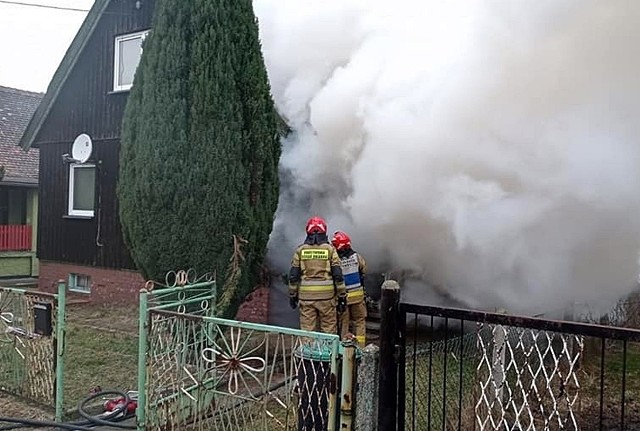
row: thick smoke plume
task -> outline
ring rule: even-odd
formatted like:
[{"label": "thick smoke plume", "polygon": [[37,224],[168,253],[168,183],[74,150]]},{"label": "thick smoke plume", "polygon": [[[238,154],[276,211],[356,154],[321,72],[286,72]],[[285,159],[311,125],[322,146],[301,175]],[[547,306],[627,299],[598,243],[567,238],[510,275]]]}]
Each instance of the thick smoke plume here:
[{"label": "thick smoke plume", "polygon": [[294,130],[285,143],[281,166],[283,188],[275,228],[270,244],[270,257],[277,268],[286,271],[293,248],[303,240],[305,219],[316,214],[328,219],[330,232],[341,228],[351,234],[354,245],[378,271],[403,269],[413,274],[411,294],[429,302],[437,299],[432,285],[468,306],[490,308],[505,307],[511,311],[532,313],[556,309],[570,303],[617,299],[636,287],[640,239],[640,59],[636,50],[640,34],[640,2],[636,0],[521,0],[470,1],[408,0],[334,0],[314,2],[295,0],[254,0],[274,96],[281,114]]}]

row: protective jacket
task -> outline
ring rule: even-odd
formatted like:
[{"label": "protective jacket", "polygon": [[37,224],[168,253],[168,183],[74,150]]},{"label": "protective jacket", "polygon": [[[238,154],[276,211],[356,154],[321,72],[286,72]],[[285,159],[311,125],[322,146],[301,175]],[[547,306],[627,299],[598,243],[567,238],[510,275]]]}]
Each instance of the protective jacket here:
[{"label": "protective jacket", "polygon": [[340,259],[334,247],[326,239],[326,235],[309,235],[305,243],[299,246],[293,255],[289,277],[289,296],[296,297],[301,301],[311,301],[328,300],[338,296],[344,296],[346,291],[341,268]]},{"label": "protective jacket", "polygon": [[347,304],[353,304],[364,301],[364,279],[367,269],[366,263],[363,257],[350,248],[349,249],[338,252],[341,260],[341,266],[347,294]]}]

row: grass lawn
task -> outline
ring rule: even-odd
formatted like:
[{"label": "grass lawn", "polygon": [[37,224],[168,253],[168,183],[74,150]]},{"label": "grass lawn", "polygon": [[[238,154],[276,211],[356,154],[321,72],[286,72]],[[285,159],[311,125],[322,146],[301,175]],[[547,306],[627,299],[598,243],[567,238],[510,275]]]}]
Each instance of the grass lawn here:
[{"label": "grass lawn", "polygon": [[92,388],[99,386],[104,390],[118,390],[122,391],[137,390],[137,364],[138,340],[137,336],[138,310],[133,307],[91,307],[84,305],[74,305],[68,308],[68,319],[66,337],[65,377],[64,388],[64,405],[66,411],[76,408],[79,402],[87,396]]},{"label": "grass lawn", "polygon": [[[623,371],[626,367],[624,400],[625,414],[625,426],[629,429],[640,429],[640,343],[628,343],[627,350],[626,364],[624,363],[622,342],[609,341],[605,345],[604,368],[604,387],[602,401],[603,428],[606,430],[611,429],[619,429],[622,411],[622,393]],[[580,372],[582,388],[581,405],[583,414],[581,419],[584,426],[595,423],[599,426],[600,415],[601,357],[602,346],[600,340],[586,339],[582,365]]]},{"label": "grass lawn", "polygon": [[[86,397],[92,388],[99,386],[104,390],[113,389],[126,391],[137,390],[137,360],[138,340],[137,336],[138,316],[137,307],[126,306],[106,308],[80,304],[68,306],[67,321],[64,386],[64,411],[74,410],[80,401]],[[0,412],[18,412],[14,415],[34,418],[53,417],[53,401],[47,405],[38,405],[26,399],[22,399],[11,395],[18,388],[25,377],[25,362],[14,347],[15,340],[10,343],[3,339],[0,345],[0,387],[5,389],[0,402]],[[45,377],[53,379],[55,372],[42,372]],[[52,341],[42,339],[43,344]]]},{"label": "grass lawn", "polygon": [[468,348],[469,341],[473,343],[467,336],[461,356],[459,338],[450,342],[445,353],[442,342],[434,342],[430,353],[427,343],[417,345],[415,358],[413,354],[413,345],[407,342],[405,388],[406,404],[405,419],[407,429],[424,430],[428,429],[441,430],[446,423],[446,429],[458,429],[458,420],[462,429],[472,429],[473,425],[477,388],[477,367],[480,355]]},{"label": "grass lawn", "polygon": [[64,398],[65,411],[75,408],[80,401],[87,396],[92,388],[99,386],[104,390],[114,389],[122,391],[137,390],[137,338],[127,335],[107,332],[103,333],[98,330],[71,323],[67,330],[67,349],[65,363]]}]

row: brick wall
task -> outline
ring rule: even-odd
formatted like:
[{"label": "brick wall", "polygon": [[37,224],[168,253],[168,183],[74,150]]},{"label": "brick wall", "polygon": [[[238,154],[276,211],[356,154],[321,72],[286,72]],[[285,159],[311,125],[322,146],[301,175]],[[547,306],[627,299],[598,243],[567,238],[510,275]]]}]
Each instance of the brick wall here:
[{"label": "brick wall", "polygon": [[68,278],[70,273],[82,274],[91,277],[91,294],[69,292],[69,299],[89,300],[93,303],[100,304],[108,303],[112,304],[137,301],[139,290],[144,287],[144,280],[138,272],[129,270],[118,270],[96,267],[76,265],[49,261],[40,261],[39,283],[39,289],[51,292],[57,291],[57,284],[60,279],[68,283]]},{"label": "brick wall", "polygon": [[268,323],[269,295],[269,289],[265,287],[259,287],[249,294],[239,309],[236,316],[236,320],[264,324]]},{"label": "brick wall", "polygon": [[[68,283],[69,274],[73,273],[91,276],[91,294],[69,292],[68,299],[73,300],[87,300],[97,304],[112,304],[137,302],[139,290],[144,287],[145,282],[139,272],[127,270],[118,270],[46,261],[40,261],[39,289],[50,292],[57,292],[57,284],[60,279]],[[259,287],[249,294],[239,309],[235,320],[266,324],[268,320],[269,296],[269,289],[265,287]]]}]

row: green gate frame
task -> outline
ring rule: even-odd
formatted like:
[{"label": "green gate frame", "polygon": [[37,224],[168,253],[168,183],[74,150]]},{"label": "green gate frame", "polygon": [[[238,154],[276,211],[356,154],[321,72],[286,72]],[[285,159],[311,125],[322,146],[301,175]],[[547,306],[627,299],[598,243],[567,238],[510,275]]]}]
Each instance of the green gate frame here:
[{"label": "green gate frame", "polygon": [[[297,337],[301,340],[311,340],[324,346],[320,351],[322,358],[317,357],[318,350],[313,350],[315,355],[305,357],[303,345],[299,346],[298,355],[303,354],[302,359],[328,361],[332,377],[342,375],[341,381],[331,383],[332,388],[339,384],[344,390],[351,391],[356,349],[351,344],[344,345],[340,343],[340,337],[336,334],[330,334],[216,318],[215,314],[216,284],[214,280],[201,283],[189,284],[154,290],[154,283],[149,283],[140,292],[139,302],[140,308],[139,331],[138,384],[138,407],[136,413],[137,430],[141,431],[148,429],[147,398],[150,374],[148,366],[151,360],[150,355],[151,342],[150,337],[154,317],[164,317],[198,322],[215,327],[221,326],[237,330],[255,331],[271,335]],[[328,402],[329,412],[327,426],[327,431],[334,431],[339,427],[338,421],[351,423],[351,405],[340,408],[337,390],[329,389]],[[214,377],[198,384],[202,386],[215,381]],[[187,308],[192,308],[200,303],[200,309],[190,313]],[[185,402],[180,401],[178,405],[183,406],[189,403],[185,395]],[[169,396],[181,396],[180,391]],[[214,388],[211,393],[218,393]],[[340,368],[347,371],[340,372]]]},{"label": "green gate frame", "polygon": [[136,412],[136,419],[138,430],[144,431],[146,421],[146,411],[147,359],[149,348],[148,337],[151,326],[150,310],[172,309],[185,312],[187,305],[209,300],[211,316],[215,311],[215,305],[217,294],[216,284],[213,280],[187,285],[176,285],[179,280],[176,275],[176,283],[171,287],[155,290],[155,282],[147,282],[145,288],[140,290],[139,299],[139,336],[138,359],[138,406]]},{"label": "green gate frame", "polygon": [[[58,285],[57,294],[31,290],[12,288],[0,288],[0,293],[5,292],[20,302],[19,306],[13,303],[1,304],[8,307],[0,312],[11,313],[11,318],[18,317],[23,319],[17,327],[26,332],[21,335],[13,334],[14,343],[19,337],[26,350],[36,350],[38,346],[33,336],[35,328],[26,327],[22,325],[35,325],[35,320],[33,308],[36,302],[45,302],[52,305],[52,319],[53,331],[51,335],[51,346],[52,358],[37,358],[42,361],[50,361],[52,374],[44,379],[51,379],[52,384],[51,391],[52,405],[47,406],[55,409],[55,419],[61,422],[63,414],[64,362],[65,356],[66,312],[66,286],[62,281]],[[23,364],[13,363],[13,373],[17,373],[17,367],[27,367],[27,358],[23,358]],[[39,404],[47,404],[47,402],[40,399],[26,397]],[[22,312],[14,314],[11,307],[20,307]],[[24,393],[6,391],[17,396],[25,397]],[[29,372],[25,368],[23,372]]]}]

